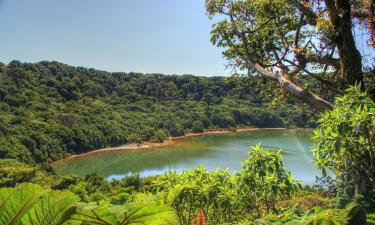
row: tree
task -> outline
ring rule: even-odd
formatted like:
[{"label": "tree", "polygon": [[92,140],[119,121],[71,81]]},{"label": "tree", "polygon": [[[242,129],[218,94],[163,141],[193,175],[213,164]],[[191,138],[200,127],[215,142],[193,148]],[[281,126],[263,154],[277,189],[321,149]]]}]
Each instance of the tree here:
[{"label": "tree", "polygon": [[202,122],[198,120],[199,121],[194,121],[192,125],[192,131],[196,133],[202,133],[204,130],[204,126]]},{"label": "tree", "polygon": [[356,46],[352,30],[356,20],[364,21],[369,17],[369,31],[373,35],[373,22],[374,0],[365,1],[335,0],[275,0],[271,1],[261,0],[206,0],[206,9],[211,19],[218,14],[223,19],[215,24],[211,33],[211,40],[214,45],[225,49],[223,54],[229,61],[229,66],[242,71],[257,72],[264,77],[277,82],[282,88],[295,97],[307,103],[319,111],[325,111],[333,108],[329,98],[324,99],[305,86],[312,79],[319,83],[321,89],[336,91],[345,90],[348,86],[356,83],[363,84],[364,77],[362,61],[362,57]]},{"label": "tree", "polygon": [[249,198],[246,200],[250,202],[254,201],[257,205],[259,215],[260,214],[259,210],[261,209],[260,203],[263,203],[266,207],[267,213],[275,209],[276,200],[277,200],[282,196],[291,196],[300,185],[298,181],[293,178],[290,172],[283,167],[282,156],[282,151],[280,150],[276,152],[264,148],[259,144],[252,147],[251,151],[249,152],[250,156],[242,162],[242,169],[239,174],[240,178],[239,185],[244,194],[244,199]]},{"label": "tree", "polygon": [[[4,67],[0,75],[0,158],[15,158],[21,161],[30,163],[54,161],[65,157],[69,154],[78,154],[92,150],[129,143],[139,143],[157,139],[155,132],[162,139],[168,136],[181,136],[187,131],[191,131],[194,121],[202,121],[204,129],[225,128],[239,126],[283,126],[278,115],[282,116],[286,127],[297,123],[297,111],[291,100],[282,107],[272,101],[272,95],[261,93],[268,91],[261,89],[249,88],[263,82],[264,78],[259,76],[234,79],[219,77],[169,76],[158,74],[147,75],[130,73],[113,73],[70,66],[56,62],[24,63],[15,61]],[[246,113],[231,113],[238,109],[245,109]],[[266,107],[272,111],[260,110],[260,104]],[[99,89],[98,93],[93,93],[93,89]],[[162,132],[156,132],[159,128]]]},{"label": "tree", "polygon": [[328,169],[333,171],[338,179],[344,183],[346,187],[356,187],[357,191],[366,196],[375,186],[375,167],[374,163],[375,145],[375,104],[365,93],[361,93],[357,88],[351,87],[343,97],[337,98],[334,110],[324,113],[319,121],[318,129],[314,133],[314,142],[313,149],[315,161],[319,167]]},{"label": "tree", "polygon": [[168,136],[167,132],[166,131],[162,129],[159,129],[154,132],[154,137],[155,141],[160,142],[158,143],[163,143],[164,141]]}]

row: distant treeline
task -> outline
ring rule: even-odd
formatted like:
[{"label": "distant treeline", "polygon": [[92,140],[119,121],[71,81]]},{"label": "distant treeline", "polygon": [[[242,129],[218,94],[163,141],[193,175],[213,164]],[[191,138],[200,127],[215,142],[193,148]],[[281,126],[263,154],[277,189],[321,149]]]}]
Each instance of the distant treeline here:
[{"label": "distant treeline", "polygon": [[74,67],[56,62],[24,63],[13,61],[7,65],[0,64],[0,158],[15,158],[25,162],[43,162],[60,159],[70,154],[77,154],[104,147],[149,140],[162,141],[169,136],[180,136],[189,131],[201,132],[207,129],[246,127],[299,127],[312,126],[315,122],[291,102],[280,104],[274,103],[272,94],[266,92],[260,87],[265,82],[261,77],[255,76],[248,78],[202,77],[188,75],[174,75],[127,73],[112,73],[79,67]]}]

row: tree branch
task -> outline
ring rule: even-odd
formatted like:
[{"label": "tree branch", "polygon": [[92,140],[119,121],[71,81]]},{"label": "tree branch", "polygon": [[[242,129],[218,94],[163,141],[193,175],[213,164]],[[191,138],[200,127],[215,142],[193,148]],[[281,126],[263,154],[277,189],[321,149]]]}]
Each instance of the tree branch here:
[{"label": "tree branch", "polygon": [[362,19],[366,19],[369,15],[369,14],[368,10],[364,9],[352,9],[352,16],[353,18]]},{"label": "tree branch", "polygon": [[232,14],[230,14],[230,18],[232,26],[235,32],[240,38],[242,40],[244,51],[245,60],[250,67],[266,78],[273,80],[279,83],[281,87],[287,91],[294,96],[299,98],[310,105],[318,110],[323,111],[329,110],[333,108],[333,105],[329,102],[325,100],[311,92],[303,89],[295,84],[291,81],[286,78],[282,73],[277,72],[275,73],[267,70],[258,63],[253,61],[250,56],[250,52],[247,46],[248,41],[244,33],[239,31],[236,25]]},{"label": "tree branch", "polygon": [[332,66],[337,69],[341,68],[340,67],[340,63],[339,59],[333,58],[327,55],[326,56],[314,55],[307,55],[303,57],[305,58],[306,62],[315,63],[323,64]]},{"label": "tree branch", "polygon": [[314,25],[314,27],[317,23],[317,19],[318,17],[312,9],[311,11],[311,8],[304,7],[306,6],[298,0],[291,0],[291,2],[300,12],[301,13],[305,15],[307,19],[307,21],[310,25]]}]

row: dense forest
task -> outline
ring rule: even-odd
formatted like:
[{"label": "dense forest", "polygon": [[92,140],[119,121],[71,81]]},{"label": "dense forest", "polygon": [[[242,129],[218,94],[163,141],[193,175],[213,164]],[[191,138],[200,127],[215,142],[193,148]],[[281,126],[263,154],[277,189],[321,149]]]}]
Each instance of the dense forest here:
[{"label": "dense forest", "polygon": [[69,154],[77,154],[99,148],[149,140],[162,141],[169,136],[180,136],[187,132],[201,132],[207,129],[234,129],[238,127],[299,127],[314,126],[314,119],[309,116],[310,112],[296,106],[293,101],[277,103],[273,100],[272,92],[262,92],[258,87],[264,83],[263,78],[256,76],[248,78],[202,77],[188,75],[180,76],[170,76],[158,74],[114,73],[79,67],[74,67],[56,62],[24,63],[13,61],[7,65],[1,65],[0,82],[0,158],[15,158],[25,162],[42,162],[58,160]]}]

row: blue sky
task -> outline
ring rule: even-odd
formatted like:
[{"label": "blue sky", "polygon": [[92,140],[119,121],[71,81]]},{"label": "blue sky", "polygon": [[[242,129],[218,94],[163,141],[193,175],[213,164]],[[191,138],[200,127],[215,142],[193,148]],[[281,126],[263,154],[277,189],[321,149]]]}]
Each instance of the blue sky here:
[{"label": "blue sky", "polygon": [[14,59],[29,62],[37,62],[43,60],[54,60],[73,65],[91,67],[104,70],[113,71],[177,74],[214,75],[228,75],[229,71],[225,71],[225,61],[222,57],[221,50],[211,44],[209,40],[212,21],[209,21],[205,13],[204,0],[0,0],[0,62],[7,63]]},{"label": "blue sky", "polygon": [[[176,74],[190,74],[207,76],[220,75],[229,75],[231,71],[225,70],[225,61],[221,54],[221,49],[211,45],[209,40],[212,21],[208,20],[204,7],[204,0],[0,0],[0,62],[7,63],[14,59],[27,62],[36,62],[44,60],[54,60],[77,66],[91,67],[104,70],[113,71]],[[363,53],[365,65],[371,65],[375,52],[365,44],[369,36],[363,35],[365,31],[355,30],[359,50]]]}]

